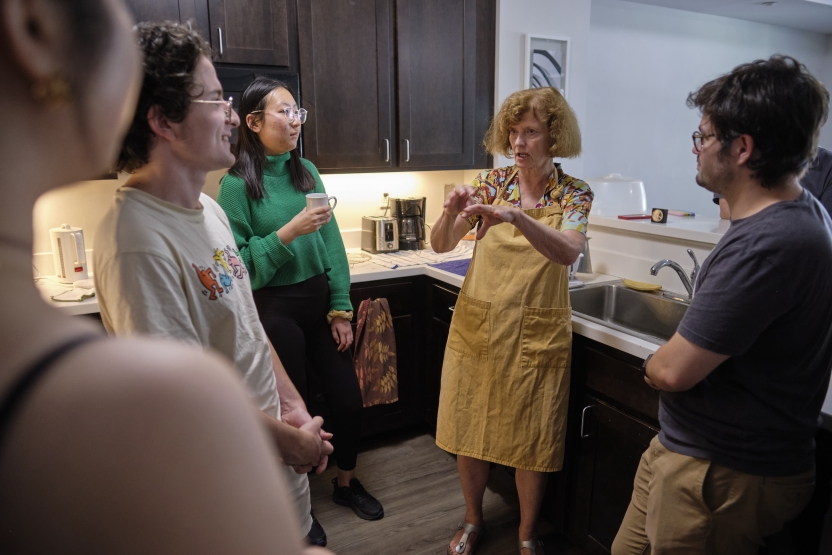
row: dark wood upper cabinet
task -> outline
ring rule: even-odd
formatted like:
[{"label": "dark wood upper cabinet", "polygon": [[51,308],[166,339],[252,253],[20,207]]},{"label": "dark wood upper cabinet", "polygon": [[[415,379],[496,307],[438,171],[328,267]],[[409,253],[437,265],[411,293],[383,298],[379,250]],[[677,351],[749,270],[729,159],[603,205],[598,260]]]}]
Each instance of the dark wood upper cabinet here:
[{"label": "dark wood upper cabinet", "polygon": [[305,156],[321,170],[345,168],[368,171],[395,167],[396,143],[393,125],[393,35],[392,8],[390,0],[298,0],[298,29],[302,100],[309,113],[304,129]]},{"label": "dark wood upper cabinet", "polygon": [[157,22],[161,21],[190,22],[199,30],[202,35],[208,39],[209,20],[208,9],[206,0],[126,0],[127,7],[136,22]]},{"label": "dark wood upper cabinet", "polygon": [[211,30],[211,40],[214,52],[214,61],[224,63],[255,64],[282,67],[292,67],[291,59],[290,40],[293,35],[290,30],[294,25],[292,17],[294,10],[289,9],[288,0],[209,0],[208,4]]},{"label": "dark wood upper cabinet", "polygon": [[474,168],[489,166],[490,160],[480,144],[493,112],[496,0],[298,0],[300,74],[303,98],[310,115],[304,130],[305,155],[322,171],[353,171]]},{"label": "dark wood upper cabinet", "polygon": [[474,165],[475,128],[476,68],[477,40],[477,0],[396,0],[398,66],[399,166],[410,168],[419,168],[437,166],[470,166]]},{"label": "dark wood upper cabinet", "polygon": [[179,0],[127,0],[126,4],[129,10],[136,22],[149,21],[161,21],[168,20],[180,22],[180,15]]}]

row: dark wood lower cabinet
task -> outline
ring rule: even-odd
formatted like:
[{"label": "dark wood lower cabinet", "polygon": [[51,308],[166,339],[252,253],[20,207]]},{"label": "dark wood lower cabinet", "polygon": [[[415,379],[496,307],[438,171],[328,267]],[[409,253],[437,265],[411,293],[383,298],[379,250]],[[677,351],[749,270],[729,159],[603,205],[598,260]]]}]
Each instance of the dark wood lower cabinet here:
[{"label": "dark wood lower cabinet", "polygon": [[631,416],[590,395],[584,395],[582,404],[580,426],[578,430],[577,446],[572,461],[571,499],[568,526],[568,533],[590,553],[607,554],[617,533],[631,498],[633,489],[633,482],[640,459],[652,439],[658,432],[657,428]]},{"label": "dark wood lower cabinet", "polygon": [[641,457],[658,431],[658,393],[644,382],[640,359],[583,337],[573,334],[572,379],[568,427],[566,475],[569,492],[566,501],[564,529],[570,539],[590,553],[607,555],[631,499],[635,474]]},{"label": "dark wood lower cabinet", "polygon": [[455,287],[438,283],[431,283],[428,287],[427,343],[426,354],[425,390],[427,395],[425,406],[425,417],[428,424],[435,429],[437,422],[437,415],[441,382],[442,365],[452,316],[458,295],[459,289]]},{"label": "dark wood lower cabinet", "polygon": [[425,296],[423,275],[409,278],[353,284],[350,293],[351,301],[357,314],[361,302],[366,299],[386,298],[390,307],[396,341],[399,401],[390,404],[368,407],[363,410],[363,424],[362,431],[365,436],[397,429],[410,425],[424,422],[424,348],[424,304],[418,301]]}]

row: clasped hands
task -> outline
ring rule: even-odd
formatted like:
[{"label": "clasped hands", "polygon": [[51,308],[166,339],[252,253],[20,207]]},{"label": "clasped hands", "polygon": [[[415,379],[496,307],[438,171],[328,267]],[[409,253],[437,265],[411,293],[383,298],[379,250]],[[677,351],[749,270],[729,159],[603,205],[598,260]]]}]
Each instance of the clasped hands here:
[{"label": "clasped hands", "polygon": [[319,416],[312,418],[304,407],[287,407],[286,411],[282,412],[282,421],[287,424],[299,430],[301,439],[294,449],[283,451],[292,451],[282,453],[284,464],[291,465],[297,474],[305,474],[315,468],[317,474],[321,474],[326,468],[329,454],[333,453],[333,447],[329,440],[334,436],[322,429],[323,419]]},{"label": "clasped hands", "polygon": [[461,216],[466,219],[476,214],[482,218],[482,224],[476,234],[477,241],[482,239],[490,227],[504,223],[514,223],[523,211],[511,206],[482,204],[475,202],[474,197],[476,190],[469,186],[457,186],[448,196],[443,205],[444,210],[447,215],[452,217]]}]

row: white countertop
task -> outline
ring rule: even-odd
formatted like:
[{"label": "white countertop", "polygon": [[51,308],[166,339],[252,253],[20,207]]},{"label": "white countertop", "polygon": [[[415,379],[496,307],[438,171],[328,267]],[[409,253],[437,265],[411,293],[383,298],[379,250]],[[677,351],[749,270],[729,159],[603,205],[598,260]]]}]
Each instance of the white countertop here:
[{"label": "white countertop", "polygon": [[56,276],[46,276],[37,279],[36,283],[44,300],[63,311],[65,314],[72,315],[92,314],[100,312],[97,297],[92,298],[77,302],[60,302],[52,301],[51,296],[57,295],[73,288],[71,284],[62,284],[57,281]]},{"label": "white countertop", "polygon": [[624,220],[614,217],[591,216],[589,223],[589,231],[594,227],[602,227],[622,230],[649,235],[654,235],[690,241],[694,241],[716,245],[730,226],[730,221],[717,218],[700,216],[688,217],[671,216],[670,215],[666,224],[655,224],[648,219],[638,220]]},{"label": "white countertop", "polygon": [[[422,275],[426,275],[453,286],[462,287],[464,277],[425,264],[401,267],[393,269],[381,266],[371,261],[353,264],[350,269],[351,283],[358,283]],[[573,316],[573,330],[580,334],[641,358],[645,358],[649,354],[655,352],[658,346],[590,321]],[[79,302],[52,302],[50,297],[71,288],[71,286],[60,284],[52,276],[39,279],[38,285],[45,299],[58,308],[71,315],[99,313],[98,301],[96,297]],[[600,283],[618,279],[616,276],[597,274],[578,274],[579,279],[587,284]],[[365,253],[359,249],[348,249],[348,253]]]},{"label": "white countertop", "polygon": [[[370,261],[351,265],[350,269],[351,283],[357,283],[422,275],[426,275],[453,286],[462,287],[463,277],[425,264],[401,267],[393,269],[380,266]],[[643,359],[657,350],[659,346],[630,335],[584,319],[573,314],[572,325],[575,333]],[[38,283],[45,300],[71,315],[99,313],[98,303],[96,297],[79,302],[52,302],[50,296],[60,293],[72,287],[57,283],[54,277],[41,278]],[[617,280],[616,276],[597,274],[578,274],[579,279],[587,285]],[[823,406],[824,427],[832,431],[832,383]],[[359,249],[349,249],[348,252],[364,253]],[[612,218],[596,218],[596,220],[612,220]],[[616,222],[634,223],[616,219]]]}]

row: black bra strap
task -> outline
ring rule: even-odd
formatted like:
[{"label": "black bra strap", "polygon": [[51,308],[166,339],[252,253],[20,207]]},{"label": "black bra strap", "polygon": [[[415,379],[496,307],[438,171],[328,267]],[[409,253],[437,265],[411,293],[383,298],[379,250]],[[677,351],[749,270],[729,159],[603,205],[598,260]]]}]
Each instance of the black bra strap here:
[{"label": "black bra strap", "polygon": [[3,440],[15,414],[31,391],[40,379],[57,360],[79,347],[92,341],[105,337],[99,334],[90,334],[73,338],[57,346],[30,366],[14,383],[0,405],[0,449],[2,449]]}]

